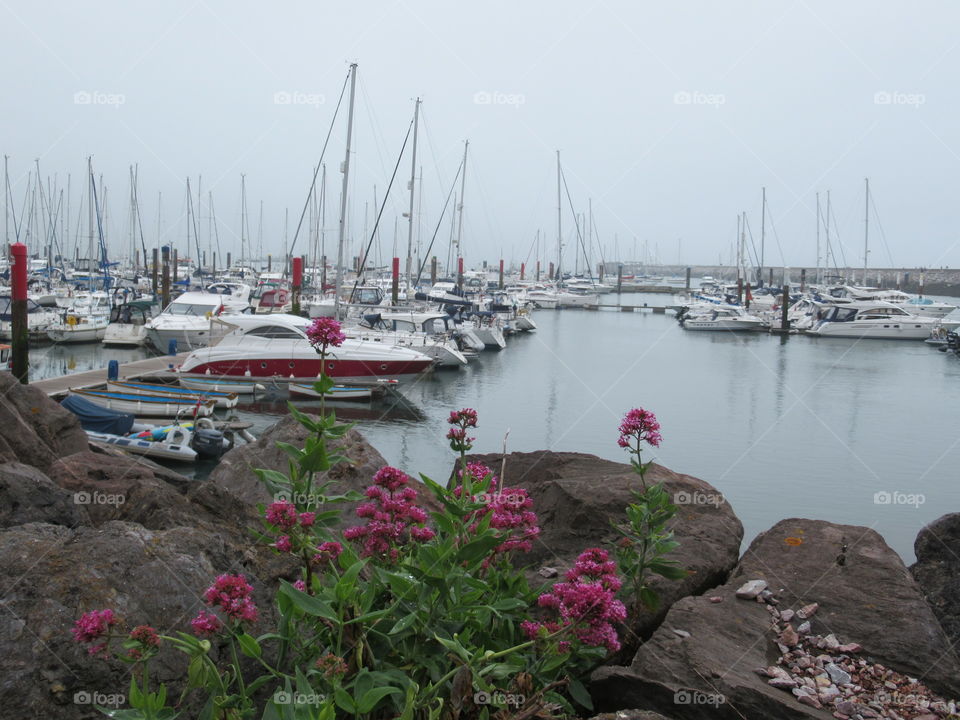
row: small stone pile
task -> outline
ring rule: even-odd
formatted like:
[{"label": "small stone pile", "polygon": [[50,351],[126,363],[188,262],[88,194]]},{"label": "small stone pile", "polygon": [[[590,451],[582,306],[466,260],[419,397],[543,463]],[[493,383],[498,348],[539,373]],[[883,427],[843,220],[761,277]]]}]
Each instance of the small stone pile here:
[{"label": "small stone pile", "polygon": [[947,701],[936,695],[919,681],[867,659],[855,657],[863,648],[857,643],[841,643],[832,633],[825,636],[812,634],[810,619],[820,607],[815,602],[797,610],[777,608],[779,602],[764,580],[751,580],[737,590],[735,597],[764,604],[771,616],[771,629],[777,634],[776,643],[781,654],[775,665],[755,670],[773,687],[791,692],[800,703],[814,708],[831,710],[837,720],[864,720],[878,718],[893,720],[940,720],[946,718],[960,718],[956,701]]}]

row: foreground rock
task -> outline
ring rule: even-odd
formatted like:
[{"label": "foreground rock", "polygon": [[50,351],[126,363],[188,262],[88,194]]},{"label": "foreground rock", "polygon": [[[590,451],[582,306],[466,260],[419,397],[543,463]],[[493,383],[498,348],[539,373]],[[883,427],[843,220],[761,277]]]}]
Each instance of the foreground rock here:
[{"label": "foreground rock", "polygon": [[[559,576],[572,566],[579,554],[588,547],[601,547],[620,538],[611,524],[626,521],[625,508],[634,499],[630,491],[641,488],[639,478],[628,464],[612,462],[588,454],[544,451],[533,453],[511,453],[506,458],[505,486],[526,488],[533,498],[543,534],[532,550],[521,559],[537,568],[555,568]],[[691,572],[684,580],[666,580],[654,575],[650,584],[661,596],[661,609],[643,614],[634,630],[642,637],[648,637],[662,620],[671,604],[683,597],[698,594],[725,581],[738,559],[744,529],[730,506],[715,488],[694,477],[673,472],[659,465],[652,465],[646,476],[647,484],[662,482],[680,510],[671,525],[680,546],[670,557]],[[497,454],[471,455],[468,460],[481,462],[500,473],[504,456]]]},{"label": "foreground rock", "polygon": [[910,569],[913,576],[918,582],[941,625],[955,648],[960,648],[960,512],[945,515],[922,529],[918,535],[914,547],[917,561]]},{"label": "foreground rock", "polygon": [[[789,615],[796,629],[807,621],[806,633],[834,637],[837,649],[855,642],[862,647],[861,656],[914,678],[946,697],[960,697],[960,663],[921,592],[900,560],[877,533],[866,528],[799,519],[784,520],[752,542],[728,583],[704,597],[688,597],[676,603],[652,638],[640,648],[630,667],[604,667],[596,672],[590,689],[600,710],[636,707],[659,711],[678,718],[831,718],[834,711],[807,704],[768,683],[756,670],[773,666],[795,639],[790,633],[780,639],[783,649],[777,646],[766,600],[776,601],[776,611]],[[736,592],[751,580],[766,580],[769,590],[753,600],[736,599]]]},{"label": "foreground rock", "polygon": [[5,462],[0,467],[0,528],[32,522],[46,522],[73,527],[88,519],[83,507],[74,502],[74,494],[60,486],[36,468],[17,462]]},{"label": "foreground rock", "polygon": [[46,394],[37,388],[20,384],[10,373],[0,373],[0,463],[18,462],[33,466],[45,472],[57,458],[87,449],[88,443],[86,434],[73,414],[48,398]]}]

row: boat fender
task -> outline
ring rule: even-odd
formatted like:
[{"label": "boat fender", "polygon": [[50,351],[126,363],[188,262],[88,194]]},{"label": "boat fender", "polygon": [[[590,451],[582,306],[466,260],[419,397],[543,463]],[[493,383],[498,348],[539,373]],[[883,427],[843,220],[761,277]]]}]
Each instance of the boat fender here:
[{"label": "boat fender", "polygon": [[78,320],[76,316],[71,315],[67,316],[66,321],[67,325],[71,326],[75,326],[77,324]]}]

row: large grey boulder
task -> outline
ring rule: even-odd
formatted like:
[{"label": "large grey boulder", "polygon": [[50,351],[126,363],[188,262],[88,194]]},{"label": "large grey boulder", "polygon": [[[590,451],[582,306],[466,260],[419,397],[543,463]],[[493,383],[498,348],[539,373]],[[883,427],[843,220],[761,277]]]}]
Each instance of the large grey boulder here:
[{"label": "large grey boulder", "polygon": [[916,539],[914,546],[917,562],[909,569],[919,584],[935,614],[954,647],[960,649],[960,513],[952,513],[943,516],[922,529]]}]

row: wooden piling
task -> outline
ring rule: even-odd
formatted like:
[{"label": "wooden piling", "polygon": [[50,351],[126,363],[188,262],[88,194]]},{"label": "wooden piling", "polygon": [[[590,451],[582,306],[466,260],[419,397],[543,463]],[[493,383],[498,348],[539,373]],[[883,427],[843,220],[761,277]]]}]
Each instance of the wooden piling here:
[{"label": "wooden piling", "polygon": [[27,248],[25,244],[17,242],[10,245],[10,253],[12,257],[11,278],[11,317],[12,371],[15,378],[22,384],[28,384],[29,360],[29,346],[27,311],[28,289],[28,259]]},{"label": "wooden piling", "polygon": [[162,261],[161,288],[161,304],[163,310],[170,304],[170,250],[169,246],[163,246],[161,251]]}]

